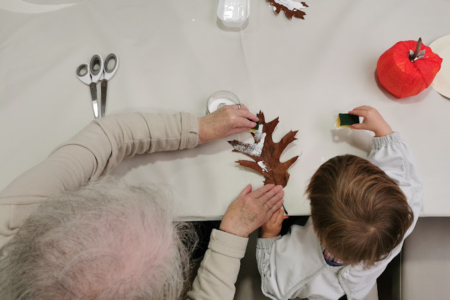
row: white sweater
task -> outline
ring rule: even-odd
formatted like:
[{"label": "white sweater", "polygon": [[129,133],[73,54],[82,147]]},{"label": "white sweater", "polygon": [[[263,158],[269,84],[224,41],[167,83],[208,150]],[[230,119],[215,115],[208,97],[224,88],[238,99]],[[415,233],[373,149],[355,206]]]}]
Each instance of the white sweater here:
[{"label": "white sweater", "polygon": [[[130,158],[138,154],[187,149],[194,148],[198,143],[198,122],[196,117],[190,114],[182,113],[172,115],[137,113],[129,114],[111,115],[91,123],[70,140],[62,144],[42,162],[24,173],[11,182],[0,194],[0,248],[11,239],[21,227],[29,215],[35,211],[40,203],[64,191],[78,189],[92,180],[96,180],[113,169],[126,158]],[[247,245],[249,239],[222,232],[213,230],[208,248],[188,298],[198,300],[232,300],[235,292],[235,284],[240,268],[240,259],[244,256]]]},{"label": "white sweater", "polygon": [[[368,269],[364,269],[362,264],[355,266],[331,267],[325,262],[318,238],[314,232],[311,218],[304,227],[296,225],[292,226],[290,234],[272,239],[259,239],[257,245],[257,254],[258,268],[262,278],[262,291],[268,298],[275,299],[309,298],[309,300],[320,299],[338,299],[346,293],[348,300],[360,300],[364,299],[388,264],[394,257],[400,253],[403,241],[390,253],[388,257]],[[374,164],[379,167],[399,185],[414,213],[414,220],[411,226],[407,231],[404,238],[408,236],[414,228],[420,213],[423,190],[422,182],[418,173],[414,157],[398,133],[394,132],[390,135],[373,139],[373,147],[368,159]]]}]

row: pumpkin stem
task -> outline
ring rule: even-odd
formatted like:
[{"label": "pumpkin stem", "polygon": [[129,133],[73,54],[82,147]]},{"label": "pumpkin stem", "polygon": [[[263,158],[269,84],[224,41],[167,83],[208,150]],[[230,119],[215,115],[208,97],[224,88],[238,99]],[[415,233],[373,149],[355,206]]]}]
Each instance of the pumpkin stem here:
[{"label": "pumpkin stem", "polygon": [[422,43],[422,39],[420,37],[417,43],[415,51],[413,52],[410,48],[409,56],[409,58],[411,61],[415,61],[417,59],[423,58],[425,54],[425,50],[421,51],[420,51]]}]

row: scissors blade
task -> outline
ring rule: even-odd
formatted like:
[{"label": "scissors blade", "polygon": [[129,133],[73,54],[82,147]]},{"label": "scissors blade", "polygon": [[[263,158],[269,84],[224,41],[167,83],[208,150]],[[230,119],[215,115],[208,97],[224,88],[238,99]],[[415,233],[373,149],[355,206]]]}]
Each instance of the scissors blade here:
[{"label": "scissors blade", "polygon": [[92,102],[94,114],[95,119],[97,119],[99,117],[99,113],[97,97],[97,90],[96,83],[92,82],[90,85],[90,89]]},{"label": "scissors blade", "polygon": [[101,83],[101,117],[103,117],[105,116],[106,106],[107,88],[108,86],[108,81],[105,79],[104,79],[100,81]]}]

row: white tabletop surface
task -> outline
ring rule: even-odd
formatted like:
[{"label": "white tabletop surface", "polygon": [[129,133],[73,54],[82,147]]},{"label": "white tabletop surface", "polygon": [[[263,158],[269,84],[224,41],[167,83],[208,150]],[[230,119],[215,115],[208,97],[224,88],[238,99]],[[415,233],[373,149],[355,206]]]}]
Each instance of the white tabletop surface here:
[{"label": "white tabletop surface", "polygon": [[[422,216],[450,216],[450,101],[430,88],[416,96],[398,101],[377,84],[375,70],[379,56],[398,41],[422,38],[427,45],[439,37],[450,34],[450,2],[435,0],[424,1],[412,0],[389,1],[345,0],[339,1],[307,0],[306,20],[287,20],[283,14],[275,16],[265,0],[251,0],[251,10],[248,25],[240,31],[227,30],[217,18],[218,0],[168,0],[164,1],[118,0],[61,1],[43,0],[16,1],[0,0],[0,165],[0,190],[20,174],[43,160],[57,145],[70,138],[93,119],[88,87],[75,78],[75,69],[80,63],[88,62],[93,53],[107,54],[115,51],[120,57],[120,68],[109,84],[107,114],[141,111],[172,113],[183,110],[198,116],[205,115],[207,96],[218,90],[231,90],[254,112],[262,110],[268,120],[281,117],[273,138],[278,139],[290,130],[298,130],[297,139],[283,154],[283,160],[302,154],[290,170],[291,178],[286,190],[285,205],[291,215],[309,215],[309,204],[304,194],[307,181],[321,163],[336,155],[349,153],[366,157],[371,147],[371,133],[363,131],[334,130],[335,116],[362,104],[376,107],[414,152],[425,187]],[[249,182],[255,187],[262,186],[263,177],[255,172],[238,166],[235,161],[246,157],[233,151],[225,139],[185,151],[144,155],[125,161],[114,171],[114,175],[134,183],[151,182],[163,183],[173,188],[180,216],[187,219],[219,219],[229,204]],[[250,134],[243,133],[229,139],[250,140]]]}]

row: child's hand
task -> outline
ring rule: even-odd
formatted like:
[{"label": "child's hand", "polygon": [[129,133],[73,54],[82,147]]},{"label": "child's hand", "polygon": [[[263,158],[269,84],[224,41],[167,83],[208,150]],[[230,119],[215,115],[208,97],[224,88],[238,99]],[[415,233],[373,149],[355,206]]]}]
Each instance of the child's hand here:
[{"label": "child's hand", "polygon": [[375,133],[375,137],[380,137],[388,135],[394,132],[376,109],[372,107],[368,106],[361,106],[356,108],[351,111],[349,111],[349,115],[350,114],[356,115],[365,118],[361,124],[355,124],[351,125],[351,129],[361,129],[373,131]]},{"label": "child's hand", "polygon": [[262,225],[261,236],[263,238],[273,238],[277,237],[281,230],[283,220],[289,217],[284,215],[284,210],[280,209],[272,215],[270,219],[264,224]]}]

